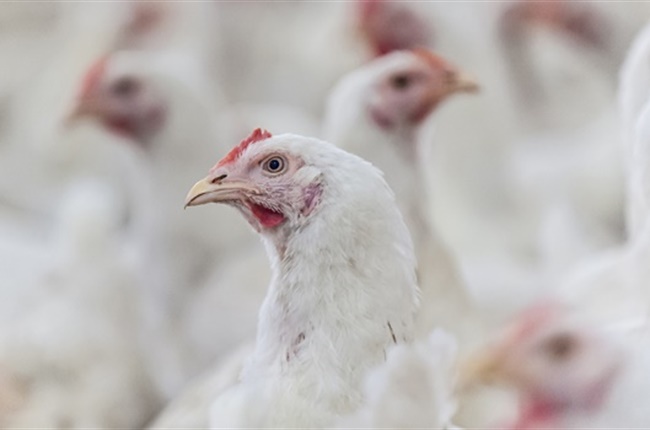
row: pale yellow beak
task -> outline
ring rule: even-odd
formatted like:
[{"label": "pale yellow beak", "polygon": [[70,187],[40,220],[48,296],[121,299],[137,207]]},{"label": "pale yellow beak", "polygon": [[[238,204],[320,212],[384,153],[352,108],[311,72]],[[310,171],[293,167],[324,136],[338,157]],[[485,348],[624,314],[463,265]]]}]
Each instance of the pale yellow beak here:
[{"label": "pale yellow beak", "polygon": [[473,386],[495,382],[503,378],[502,356],[492,349],[487,347],[475,352],[464,360],[460,365],[459,374],[459,386],[461,390],[469,388]]},{"label": "pale yellow beak", "polygon": [[249,185],[248,183],[241,181],[224,181],[212,176],[208,176],[194,184],[186,196],[184,207],[201,205],[209,203],[222,203],[241,199],[247,195],[255,195],[260,193],[258,189]]},{"label": "pale yellow beak", "polygon": [[84,109],[79,105],[75,105],[75,107],[66,114],[64,118],[64,125],[69,126],[70,126],[75,123],[75,122],[81,118],[86,115],[86,113]]},{"label": "pale yellow beak", "polygon": [[450,92],[459,92],[474,93],[480,91],[480,86],[474,78],[467,74],[459,70],[455,75],[453,80],[450,85]]},{"label": "pale yellow beak", "polygon": [[96,115],[101,113],[101,109],[97,102],[92,99],[88,98],[81,98],[64,117],[64,123],[66,126],[70,126],[79,120],[85,117]]}]

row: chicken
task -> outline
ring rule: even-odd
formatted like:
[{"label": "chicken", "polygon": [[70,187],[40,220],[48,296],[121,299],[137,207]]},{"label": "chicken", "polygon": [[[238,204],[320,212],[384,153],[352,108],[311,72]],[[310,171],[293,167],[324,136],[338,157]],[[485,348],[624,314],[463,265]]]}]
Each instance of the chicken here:
[{"label": "chicken", "polygon": [[149,316],[152,333],[146,339],[155,344],[150,346],[152,366],[159,369],[161,389],[170,396],[200,369],[194,368],[196,360],[188,349],[181,322],[187,301],[210,271],[226,244],[235,243],[240,247],[249,236],[249,227],[232,213],[222,214],[217,228],[205,232],[200,226],[206,222],[204,213],[185,214],[176,202],[183,196],[193,170],[206,167],[204,163],[215,151],[208,143],[219,139],[220,131],[213,127],[217,109],[210,94],[203,93],[201,68],[189,58],[173,54],[121,51],[101,59],[88,70],[76,104],[72,109],[68,124],[72,126],[93,118],[110,134],[128,142],[144,173],[143,178],[133,184],[133,228],[137,235],[143,273],[149,274],[143,281],[143,287],[149,296],[144,313]]},{"label": "chicken", "polygon": [[[553,281],[576,262],[622,240],[623,185],[621,163],[622,157],[617,114],[612,108],[613,88],[611,76],[594,67],[600,61],[575,44],[573,32],[584,29],[565,27],[575,18],[587,26],[604,19],[609,25],[609,17],[600,13],[595,5],[563,5],[545,6],[540,2],[515,2],[510,13],[504,9],[492,29],[484,24],[476,27],[490,30],[479,43],[481,52],[466,52],[486,92],[479,102],[480,114],[466,112],[456,120],[448,118],[454,114],[453,107],[441,113],[440,126],[437,131],[441,148],[435,170],[434,193],[441,204],[434,208],[441,233],[458,256],[460,267],[469,287],[480,301],[501,314],[504,303],[515,310],[543,292],[549,278]],[[513,26],[509,41],[526,50],[527,81],[533,73],[542,94],[525,96],[522,103],[512,96],[518,81],[500,66],[517,66],[522,58],[501,58],[515,53],[507,46],[499,46],[504,26]],[[446,187],[470,183],[471,189],[441,190],[446,183]],[[596,29],[608,37],[609,29],[601,26]]]},{"label": "chicken", "polygon": [[[423,182],[409,165],[414,161],[399,152],[401,148],[415,147],[415,131],[437,104],[437,95],[420,97],[421,93],[436,90],[440,80],[435,67],[431,67],[417,56],[409,53],[395,53],[378,60],[342,79],[340,84],[334,87],[328,109],[324,133],[334,141],[376,162],[378,148],[386,155],[380,160],[390,173],[388,177],[400,191],[398,199],[411,227],[418,235],[418,251],[423,257],[436,262],[436,264],[422,264],[419,270],[420,281],[427,281],[427,318],[420,321],[422,332],[426,334],[434,323],[444,311],[447,323],[455,322],[451,329],[459,329],[457,314],[469,312],[465,304],[461,285],[449,283],[455,280],[446,265],[452,262],[443,249],[437,250],[438,245],[428,224],[426,196],[412,194],[405,198],[405,190],[414,190],[412,185]],[[210,352],[200,355],[217,357],[246,337],[246,333],[254,333],[253,321],[245,316],[257,311],[264,293],[262,279],[266,282],[267,258],[259,253],[246,250],[221,262],[200,293],[196,295],[188,312],[184,331],[198,350]],[[412,121],[406,118],[397,120],[399,124],[392,128],[382,128],[366,117],[372,94],[365,94],[364,90],[389,81],[398,72],[419,74],[422,70],[427,77],[425,82],[404,95],[404,108],[414,111],[422,110],[421,118]],[[400,99],[399,94],[375,102],[376,109],[391,110]],[[168,411],[161,419],[164,426],[171,427],[178,425],[173,411]],[[373,147],[361,143],[357,146],[351,139],[357,137],[373,143]],[[394,65],[377,77],[372,72],[385,67],[388,62]],[[394,153],[402,172],[395,172],[395,163],[388,163]],[[237,321],[237,325],[224,332],[222,325],[230,321]],[[428,241],[432,241],[434,250],[441,254],[432,256]],[[355,80],[353,92],[348,92],[350,78]],[[463,329],[470,328],[469,319],[465,317]],[[191,393],[201,390],[191,386],[186,390]],[[183,398],[198,399],[198,395],[188,394]],[[356,115],[347,115],[348,110],[354,110]],[[187,414],[178,412],[179,419]],[[179,401],[178,410],[185,404]]]},{"label": "chicken", "polygon": [[[416,232],[418,255],[436,264],[421,264],[419,274],[427,299],[432,298],[426,314],[436,316],[421,319],[422,333],[428,333],[436,322],[456,322],[465,300],[461,289],[447,288],[454,283],[453,263],[429,226],[429,216],[426,196],[415,195],[413,185],[425,183],[427,179],[422,171],[414,171],[411,165],[416,164],[414,158],[400,153],[401,148],[416,147],[416,133],[429,114],[446,95],[447,88],[440,88],[441,94],[436,93],[443,77],[438,72],[438,68],[425,62],[428,54],[424,54],[413,61],[410,53],[395,53],[374,61],[342,78],[340,83],[333,88],[325,119],[323,134],[329,140],[379,165],[388,175],[389,182],[398,192],[398,199],[411,231]],[[246,314],[245,309],[253,309],[261,295],[261,289],[268,281],[266,256],[259,252],[248,252],[234,256],[222,264],[196,298],[187,313],[187,333],[200,351],[210,351],[202,356],[218,356],[248,329],[250,321],[240,316]],[[286,115],[287,121],[278,121],[274,118],[286,111],[276,109],[276,115],[256,115],[252,118],[263,118],[266,125],[272,118],[273,127],[286,130],[292,122],[298,128],[306,122],[298,115]],[[219,315],[239,315],[237,329],[225,335],[219,324],[215,324],[214,307],[221,309]],[[423,75],[422,81],[402,91],[397,88],[392,95],[389,81],[403,72],[406,80]],[[371,106],[377,112],[382,111],[395,118],[393,127],[383,127],[367,115]],[[225,122],[239,125],[242,121],[241,116],[226,114]],[[413,113],[414,119],[402,118],[398,107]],[[381,96],[374,100],[373,86],[381,86]],[[460,92],[463,85],[472,86],[470,82],[458,82]],[[244,120],[250,120],[250,112],[242,112]],[[388,63],[393,64],[387,70],[377,73],[382,68],[386,68]],[[223,342],[214,342],[217,337]]]},{"label": "chicken", "polygon": [[632,328],[601,325],[581,315],[580,310],[568,309],[553,303],[543,303],[529,309],[492,344],[477,352],[469,362],[467,375],[484,380],[512,385],[519,393],[519,411],[513,423],[499,427],[516,429],[549,428],[561,429],[578,428],[645,427],[650,423],[650,415],[638,400],[648,388],[647,379],[648,368],[647,325]]},{"label": "chicken", "polygon": [[[6,121],[7,131],[2,137],[2,169],[6,183],[10,183],[9,178],[16,174],[17,166],[31,165],[34,172],[27,176],[19,193],[9,187],[3,186],[2,194],[6,200],[28,212],[53,212],[67,183],[77,175],[94,170],[107,177],[118,177],[127,175],[117,167],[111,170],[111,166],[122,166],[122,162],[107,163],[106,160],[121,156],[112,154],[120,150],[108,149],[101,144],[89,144],[84,140],[93,141],[102,139],[85,131],[78,133],[69,133],[61,128],[60,124],[74,95],[74,85],[89,58],[96,55],[110,45],[116,30],[111,16],[103,26],[96,25],[91,35],[80,39],[77,35],[87,29],[74,18],[63,6],[59,6],[56,28],[52,29],[45,26],[42,30],[50,41],[57,44],[56,56],[43,55],[44,62],[38,66],[38,73],[33,76],[26,72],[21,79],[29,79],[28,83],[17,88],[20,96],[12,99],[8,109]],[[47,50],[55,50],[46,42]],[[97,159],[105,164],[97,163]]]},{"label": "chicken", "polygon": [[[421,124],[445,94],[435,95],[439,89],[443,94],[447,89],[438,87],[441,78],[436,67],[432,67],[419,56],[408,52],[398,52],[377,60],[343,78],[333,90],[328,106],[324,132],[333,142],[376,162],[388,172],[387,179],[398,192],[398,201],[416,238],[418,254],[427,261],[435,261],[435,264],[420,264],[419,278],[425,287],[424,295],[427,301],[426,317],[421,316],[420,331],[426,335],[437,321],[445,321],[455,333],[461,328],[465,335],[474,325],[470,317],[459,322],[458,314],[466,315],[474,311],[463,295],[462,285],[454,283],[453,262],[438,242],[429,224],[426,196],[416,195],[413,185],[423,183],[424,179],[411,166],[414,162],[413,158],[400,153],[401,149],[416,148],[416,133]],[[245,316],[257,310],[263,285],[260,281],[266,275],[267,257],[246,251],[232,255],[228,260],[223,260],[202,291],[197,295],[188,313],[186,334],[201,351],[212,351],[204,356],[218,356],[241,340],[250,329],[251,321]],[[423,72],[425,78],[401,98],[398,91],[394,96],[375,101],[375,109],[390,111],[401,101],[407,111],[421,111],[419,119],[399,118],[400,112],[394,109],[396,127],[383,128],[366,115],[373,99],[372,87],[381,86],[390,95],[386,87],[394,75],[401,73],[418,75]],[[172,410],[160,419],[165,427],[180,425]],[[215,321],[237,321],[237,325],[225,333],[221,325]],[[179,402],[177,417],[181,420],[186,414],[180,410],[185,403]],[[204,390],[190,385],[186,392],[193,393]],[[199,399],[197,394],[186,394],[182,398]],[[459,75],[459,86],[465,85]]]},{"label": "chicken", "polygon": [[[172,18],[151,2],[144,3],[62,4],[56,6],[56,25],[50,29],[44,22],[38,25],[47,41],[45,49],[57,54],[42,54],[35,74],[24,72],[20,79],[29,81],[15,89],[20,96],[12,98],[6,106],[2,103],[0,116],[7,131],[0,136],[0,161],[2,165],[2,201],[22,211],[25,217],[53,212],[65,187],[79,175],[97,175],[109,180],[125,192],[127,201],[134,179],[125,164],[133,164],[132,153],[115,144],[115,138],[90,125],[71,128],[61,126],[76,97],[87,67],[100,55],[118,48],[139,46],[144,38],[153,42],[163,25],[165,33],[171,31],[176,21],[180,21],[196,8],[189,5]],[[11,184],[11,178],[23,171],[25,165],[29,165],[33,171],[23,179],[20,191],[4,184]],[[158,17],[163,22],[148,22],[144,15],[151,14],[150,9],[161,12]],[[191,69],[192,59],[184,58],[179,63],[185,63],[185,69]],[[20,43],[6,39],[14,49],[20,49]],[[184,39],[191,39],[191,32],[185,32]],[[44,8],[41,15],[47,15],[49,8]],[[28,52],[22,52],[24,58],[29,58]],[[193,75],[189,81],[199,81]],[[173,64],[168,61],[167,68]]]},{"label": "chicken", "polygon": [[430,24],[419,15],[413,4],[396,2],[389,0],[359,0],[359,27],[368,44],[372,47],[373,52],[378,56],[399,50],[403,50],[432,45],[432,33]]},{"label": "chicken", "polygon": [[411,341],[418,304],[414,254],[409,234],[394,203],[394,199],[380,172],[368,163],[325,142],[290,134],[274,137],[258,129],[230,152],[189,192],[186,202],[191,206],[213,202],[234,205],[263,237],[274,273],[265,301],[260,311],[255,351],[243,369],[239,383],[217,399],[211,413],[213,427],[252,426],[298,426],[315,427],[326,425],[338,416],[352,411],[361,401],[361,382],[365,371],[383,361],[389,345]]},{"label": "chicken", "polygon": [[2,271],[10,281],[2,291],[0,345],[3,379],[3,391],[0,419],[3,427],[55,427],[76,428],[99,427],[135,427],[143,424],[160,404],[139,344],[140,322],[137,289],[137,270],[130,259],[129,244],[120,230],[122,218],[120,208],[106,184],[91,181],[76,184],[66,193],[53,234],[41,239],[40,250],[45,258],[32,260],[28,267],[20,260],[25,255],[3,252],[3,261],[14,269]]},{"label": "chicken", "polygon": [[440,57],[428,51],[419,49],[412,51],[399,51],[384,56],[345,76],[333,90],[328,102],[324,131],[326,139],[370,161],[385,172],[387,181],[395,191],[402,211],[415,240],[415,247],[420,265],[418,271],[424,306],[419,317],[419,333],[426,334],[438,325],[458,335],[466,335],[461,342],[468,340],[470,330],[475,329],[468,317],[476,312],[456,271],[455,262],[438,236],[432,224],[427,195],[422,193],[421,186],[428,182],[427,169],[421,162],[430,140],[422,137],[423,125],[440,103],[456,93],[476,91],[477,86],[473,81]]},{"label": "chicken", "polygon": [[[170,354],[177,355],[175,367],[185,370],[161,370],[161,374],[178,376],[161,383],[170,397],[190,377],[195,376],[244,339],[254,337],[257,311],[264,297],[264,288],[270,276],[266,257],[257,243],[253,243],[248,226],[233,213],[221,213],[219,226],[206,234],[200,226],[207,223],[205,212],[183,214],[177,203],[179,189],[189,183],[188,174],[196,171],[215,150],[208,142],[225,140],[256,118],[288,130],[290,124],[302,119],[303,131],[314,130],[313,119],[290,108],[280,109],[276,106],[239,106],[226,108],[220,100],[215,100],[201,90],[211,82],[204,82],[200,66],[179,55],[127,51],[114,53],[100,60],[88,70],[78,102],[71,115],[71,121],[91,118],[99,121],[105,130],[131,142],[148,176],[135,200],[136,230],[140,232],[145,265],[158,276],[144,280],[151,291],[152,339],[174,339]],[[154,353],[152,359],[160,363],[160,353]],[[251,287],[246,289],[240,287],[240,281]],[[259,270],[250,271],[251,264]],[[254,260],[244,260],[250,254]],[[236,320],[237,330],[231,329]]]},{"label": "chicken", "polygon": [[530,222],[532,229],[530,238],[536,242],[537,268],[533,276],[553,278],[578,261],[603,249],[621,242],[623,197],[620,128],[617,112],[612,108],[614,63],[609,52],[614,29],[610,17],[593,4],[574,4],[562,1],[553,3],[528,1],[512,3],[500,19],[500,33],[511,76],[518,90],[518,105],[530,133],[517,139],[511,155],[512,183],[523,214]]},{"label": "chicken", "polygon": [[[606,89],[611,86],[610,78],[615,69],[609,56],[612,26],[606,14],[601,13],[595,5],[585,3],[577,4],[565,1],[550,2],[528,1],[514,1],[504,12],[500,20],[500,36],[511,74],[518,93],[519,105],[524,112],[530,114],[523,118],[533,123],[554,126],[568,123],[557,115],[553,115],[552,110],[558,110],[573,120],[593,113],[588,103],[598,110],[603,104],[602,99],[579,100],[572,91],[579,91],[583,97],[595,97],[603,93],[603,80],[606,84],[604,96],[608,95]],[[609,73],[604,76],[591,72],[596,64]],[[566,87],[566,94],[560,94],[559,102],[555,101],[557,89]],[[571,80],[572,75],[580,76],[584,82],[576,83]],[[581,102],[580,109],[575,109],[574,102]],[[571,108],[579,111],[571,114]]]},{"label": "chicken", "polygon": [[425,16],[435,22],[436,35],[435,50],[445,57],[451,58],[464,70],[470,70],[481,83],[481,93],[476,97],[453,97],[436,114],[436,121],[428,122],[421,131],[421,140],[434,139],[435,143],[428,152],[422,151],[422,163],[427,167],[427,181],[435,200],[431,206],[432,215],[439,234],[457,260],[459,271],[473,297],[480,301],[482,307],[489,307],[500,313],[514,305],[516,297],[523,292],[520,272],[524,271],[531,245],[528,239],[528,225],[520,216],[507,169],[511,141],[520,133],[521,123],[516,120],[518,112],[511,100],[512,86],[505,73],[503,57],[496,35],[497,21],[502,8],[499,4],[469,3],[423,3]]}]

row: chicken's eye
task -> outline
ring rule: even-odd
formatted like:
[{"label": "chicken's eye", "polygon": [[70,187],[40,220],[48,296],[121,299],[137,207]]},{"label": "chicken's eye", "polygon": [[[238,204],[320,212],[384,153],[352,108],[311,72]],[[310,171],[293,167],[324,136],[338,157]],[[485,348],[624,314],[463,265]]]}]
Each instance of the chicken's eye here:
[{"label": "chicken's eye", "polygon": [[137,92],[139,88],[139,84],[134,78],[128,77],[123,77],[114,82],[111,87],[111,91],[115,94],[119,96],[130,96]]},{"label": "chicken's eye", "polygon": [[559,361],[566,359],[574,352],[578,345],[575,339],[569,334],[559,334],[549,339],[545,344],[545,349],[548,355],[553,359]]},{"label": "chicken's eye", "polygon": [[262,166],[265,171],[272,174],[278,174],[284,172],[287,163],[283,157],[279,156],[273,156],[264,161]]},{"label": "chicken's eye", "polygon": [[404,74],[401,74],[394,76],[391,81],[391,85],[396,89],[401,90],[403,90],[409,87],[411,83],[411,78],[408,76]]}]

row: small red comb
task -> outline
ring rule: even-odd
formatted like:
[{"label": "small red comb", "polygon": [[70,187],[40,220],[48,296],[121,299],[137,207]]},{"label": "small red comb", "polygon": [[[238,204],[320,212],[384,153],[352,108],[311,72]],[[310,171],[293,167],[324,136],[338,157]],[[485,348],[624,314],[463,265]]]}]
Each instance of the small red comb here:
[{"label": "small red comb", "polygon": [[537,304],[525,310],[516,324],[516,328],[512,337],[512,342],[518,342],[528,337],[547,323],[560,314],[562,310],[562,306],[558,303],[550,301],[546,301]]},{"label": "small red comb", "polygon": [[81,89],[81,93],[80,93],[82,97],[89,93],[96,87],[97,87],[106,69],[108,61],[108,56],[103,56],[98,60],[94,63],[91,66],[86,73],[83,78]]},{"label": "small red comb", "polygon": [[446,60],[440,56],[429,50],[425,48],[415,48],[410,50],[420,58],[428,63],[432,67],[436,69],[446,69],[450,68],[450,63]]},{"label": "small red comb", "polygon": [[262,141],[272,137],[272,134],[266,130],[260,129],[262,128],[257,128],[246,138],[243,140],[235,147],[222,159],[214,166],[212,170],[223,166],[231,163],[238,159],[245,150],[249,146],[254,143]]},{"label": "small red comb", "polygon": [[428,45],[431,41],[431,29],[429,23],[406,2],[395,0],[358,0],[358,26],[362,36],[366,41],[376,56],[381,56],[396,50],[403,50],[422,45]]},{"label": "small red comb", "polygon": [[358,4],[359,4],[359,12],[361,21],[364,22],[369,19],[381,9],[384,0],[360,0]]}]

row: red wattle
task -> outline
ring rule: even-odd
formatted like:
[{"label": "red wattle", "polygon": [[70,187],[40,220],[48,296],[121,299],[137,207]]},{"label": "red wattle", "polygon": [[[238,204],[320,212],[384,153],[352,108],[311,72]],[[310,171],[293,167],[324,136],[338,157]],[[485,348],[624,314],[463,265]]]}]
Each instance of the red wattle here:
[{"label": "red wattle", "polygon": [[281,224],[286,220],[283,214],[274,211],[263,206],[252,203],[251,202],[250,207],[252,213],[262,226],[266,228],[272,228],[277,226]]}]

